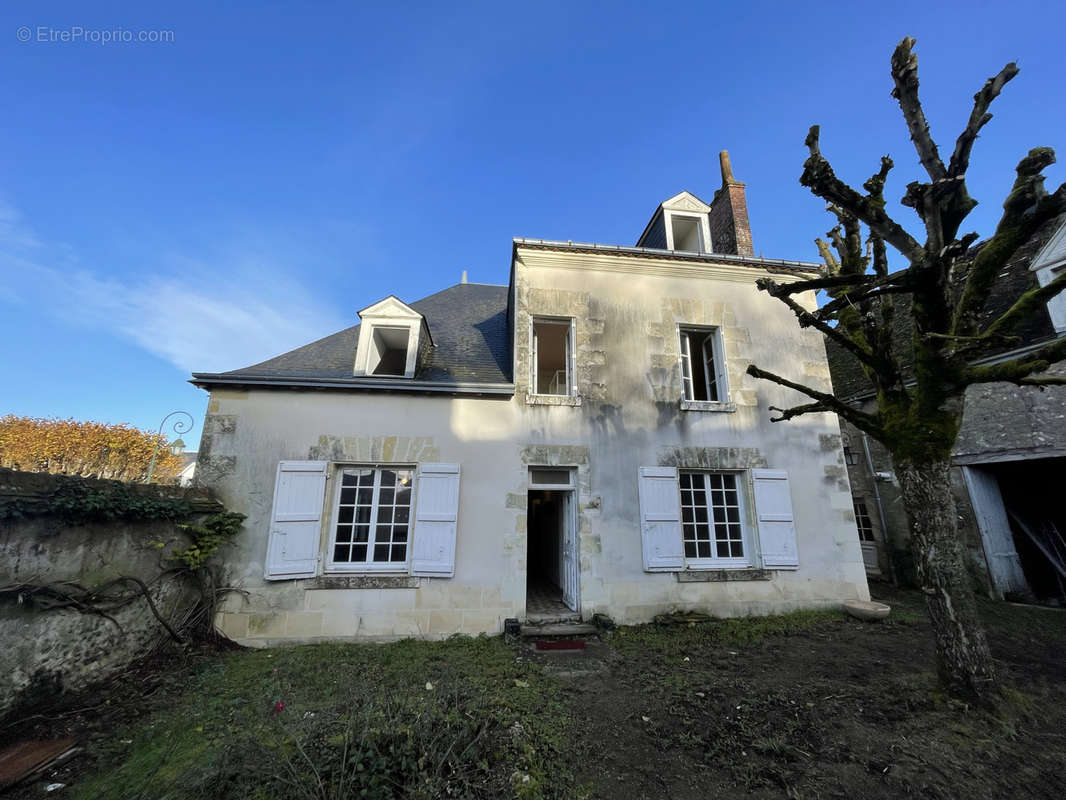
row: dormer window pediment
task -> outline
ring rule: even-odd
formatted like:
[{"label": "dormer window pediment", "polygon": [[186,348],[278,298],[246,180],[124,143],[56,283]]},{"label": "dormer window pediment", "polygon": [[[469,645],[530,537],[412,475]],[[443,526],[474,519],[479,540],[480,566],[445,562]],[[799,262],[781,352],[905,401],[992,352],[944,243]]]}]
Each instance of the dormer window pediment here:
[{"label": "dormer window pediment", "polygon": [[420,357],[433,342],[424,316],[391,294],[382,300],[358,312],[360,319],[360,329],[353,371],[354,377],[412,378],[419,366]]}]

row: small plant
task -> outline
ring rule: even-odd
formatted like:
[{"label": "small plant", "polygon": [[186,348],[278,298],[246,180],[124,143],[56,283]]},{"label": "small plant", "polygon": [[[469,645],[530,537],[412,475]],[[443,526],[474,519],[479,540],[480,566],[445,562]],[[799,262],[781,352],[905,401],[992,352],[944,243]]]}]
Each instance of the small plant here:
[{"label": "small plant", "polygon": [[179,560],[190,569],[198,569],[206,565],[209,560],[220,548],[240,531],[245,515],[235,512],[222,512],[209,516],[200,523],[181,524],[177,526],[193,540],[193,544],[187,549],[174,553],[173,557]]}]

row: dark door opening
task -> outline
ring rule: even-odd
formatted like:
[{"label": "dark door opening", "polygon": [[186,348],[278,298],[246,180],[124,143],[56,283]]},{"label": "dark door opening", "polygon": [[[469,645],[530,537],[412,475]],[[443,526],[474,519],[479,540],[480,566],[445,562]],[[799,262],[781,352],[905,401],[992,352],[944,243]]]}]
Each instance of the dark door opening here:
[{"label": "dark door opening", "polygon": [[1066,565],[1066,509],[1060,494],[1066,478],[1066,458],[1027,460],[997,464],[994,469],[1012,530],[1014,544],[1031,591],[1038,602],[1059,606],[1066,604],[1066,578],[1060,570]]},{"label": "dark door opening", "polygon": [[527,617],[541,617],[567,615],[572,613],[566,602],[564,589],[567,579],[566,533],[568,528],[570,507],[569,500],[570,492],[557,490],[529,490],[528,495],[527,542]]}]

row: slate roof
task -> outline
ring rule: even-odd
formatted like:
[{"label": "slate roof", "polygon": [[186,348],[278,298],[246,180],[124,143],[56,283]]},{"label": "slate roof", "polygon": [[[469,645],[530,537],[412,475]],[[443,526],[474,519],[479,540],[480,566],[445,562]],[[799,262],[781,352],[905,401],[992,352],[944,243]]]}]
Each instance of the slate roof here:
[{"label": "slate roof", "polygon": [[[1046,222],[1015,254],[994,283],[980,316],[981,326],[986,326],[999,317],[1025,292],[1037,286],[1036,275],[1028,269],[1033,259],[1059,228],[1066,223],[1066,214]],[[854,356],[832,340],[826,338],[826,349],[834,390],[837,396],[846,399],[872,392],[872,386],[867,380]],[[908,311],[909,295],[900,295],[896,301],[893,342],[896,355],[904,369],[904,374],[909,375],[912,365],[912,352],[910,347],[911,319]],[[990,356],[1055,338],[1055,332],[1045,307],[1042,312],[1034,315],[1019,325],[1016,333],[1021,338],[1019,342],[988,351]],[[971,261],[983,246],[982,242],[973,246],[966,256]],[[966,272],[959,270],[956,288],[960,292]]]},{"label": "slate roof", "polygon": [[[498,385],[502,390],[511,386],[511,349],[507,321],[508,287],[482,284],[457,284],[409,305],[424,316],[435,343],[411,380],[386,379],[398,388],[443,388],[455,384],[475,384]],[[332,386],[338,388],[382,388],[380,378],[355,378],[352,373],[360,326],[356,325],[255,365],[222,373],[194,373],[192,383],[200,386],[232,384]]]}]

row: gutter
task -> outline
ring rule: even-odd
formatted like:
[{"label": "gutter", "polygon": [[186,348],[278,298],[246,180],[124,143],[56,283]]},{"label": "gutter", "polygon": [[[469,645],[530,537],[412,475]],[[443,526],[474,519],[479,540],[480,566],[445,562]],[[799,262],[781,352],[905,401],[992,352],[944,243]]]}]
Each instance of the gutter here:
[{"label": "gutter", "polygon": [[217,374],[195,374],[189,382],[200,388],[212,386],[246,386],[354,390],[376,390],[462,394],[513,396],[515,388],[513,383],[439,382],[406,380],[402,382],[378,379],[278,378],[263,376],[242,377]]}]

